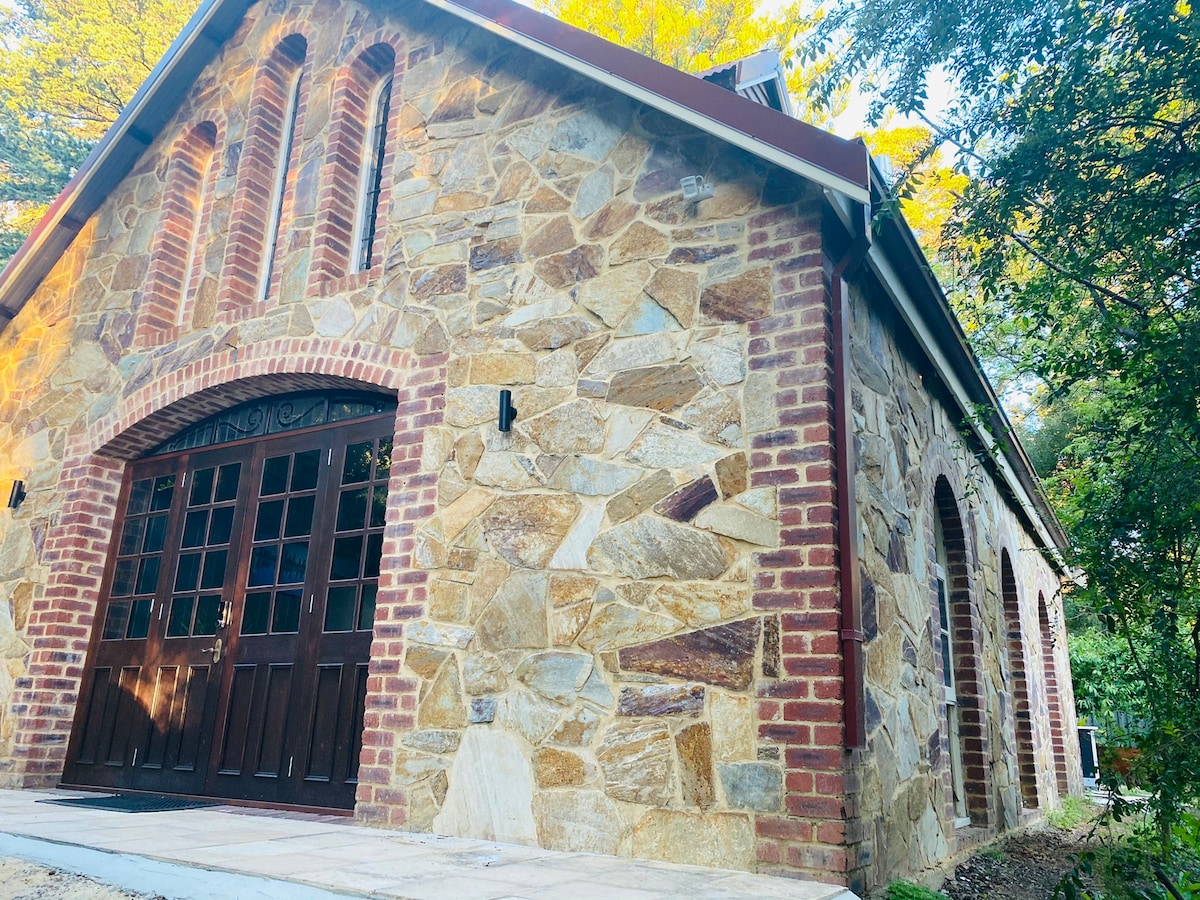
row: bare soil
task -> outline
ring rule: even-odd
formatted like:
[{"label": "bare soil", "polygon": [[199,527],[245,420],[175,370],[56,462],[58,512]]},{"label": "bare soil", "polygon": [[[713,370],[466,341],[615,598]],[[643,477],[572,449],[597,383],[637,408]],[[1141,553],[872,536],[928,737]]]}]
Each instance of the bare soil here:
[{"label": "bare soil", "polygon": [[1075,865],[1072,857],[1087,849],[1086,839],[1091,826],[1091,822],[1085,822],[1072,829],[1063,830],[1044,824],[1034,829],[1008,838],[971,857],[956,867],[953,877],[940,889],[953,900],[1044,900],[1052,896],[1063,875]]},{"label": "bare soil", "polygon": [[98,882],[86,877],[11,857],[0,857],[0,900],[163,900],[149,894],[133,893]]}]

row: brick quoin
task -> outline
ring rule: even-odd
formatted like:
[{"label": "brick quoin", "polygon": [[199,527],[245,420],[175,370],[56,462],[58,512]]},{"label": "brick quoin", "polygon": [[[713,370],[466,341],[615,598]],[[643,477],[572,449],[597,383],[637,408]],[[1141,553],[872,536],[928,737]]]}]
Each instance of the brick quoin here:
[{"label": "brick quoin", "polygon": [[856,814],[848,793],[848,766],[852,758],[844,747],[843,668],[840,644],[840,607],[834,455],[834,381],[830,291],[821,246],[821,226],[818,216],[788,206],[761,214],[750,221],[757,258],[773,260],[774,308],[769,316],[750,323],[749,368],[769,378],[774,389],[775,427],[751,436],[750,481],[753,486],[779,486],[781,548],[756,554],[753,601],[756,610],[781,612],[781,677],[759,680],[757,713],[759,745],[777,751],[784,769],[784,814],[756,817],[758,870],[848,883],[858,856],[848,841],[847,817]]},{"label": "brick quoin", "polygon": [[446,374],[446,354],[420,356],[372,344],[316,338],[280,338],[221,352],[164,375],[124,397],[108,415],[72,438],[57,490],[69,499],[46,536],[41,560],[51,572],[44,594],[33,601],[26,633],[32,645],[28,673],[15,684],[13,753],[0,774],[0,785],[46,789],[61,779],[108,552],[113,539],[115,512],[126,463],[193,422],[241,402],[291,390],[371,386],[395,392],[398,408],[367,697],[356,815],[363,822],[402,826],[407,820],[407,795],[391,787],[394,732],[413,726],[417,680],[400,676],[405,624],[423,614],[426,600],[426,572],[414,568],[414,522],[427,510],[436,492],[436,476],[420,472],[424,429],[441,421]]}]

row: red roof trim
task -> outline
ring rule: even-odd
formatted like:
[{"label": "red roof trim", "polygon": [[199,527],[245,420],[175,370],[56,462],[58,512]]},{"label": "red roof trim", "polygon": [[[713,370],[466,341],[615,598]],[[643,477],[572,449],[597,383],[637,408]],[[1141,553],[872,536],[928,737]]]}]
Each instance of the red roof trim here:
[{"label": "red roof trim", "polygon": [[501,27],[563,53],[718,123],[865,189],[869,187],[869,167],[867,150],[860,142],[850,141],[744,98],[732,99],[729,91],[521,5],[511,0],[445,0],[439,5],[454,6],[476,16],[487,18]]}]

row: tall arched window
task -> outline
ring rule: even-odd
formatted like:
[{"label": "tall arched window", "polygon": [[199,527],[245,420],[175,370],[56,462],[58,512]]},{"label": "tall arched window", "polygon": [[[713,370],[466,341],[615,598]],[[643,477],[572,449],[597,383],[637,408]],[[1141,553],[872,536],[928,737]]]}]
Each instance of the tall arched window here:
[{"label": "tall arched window", "polygon": [[1023,807],[1034,809],[1038,807],[1036,762],[1033,750],[1032,723],[1026,672],[1025,653],[1017,584],[1010,554],[1004,549],[1001,556],[1001,585],[1009,674],[1008,682],[1011,692],[1019,781]]},{"label": "tall arched window", "polygon": [[305,106],[306,89],[305,66],[307,43],[301,35],[295,33],[282,40],[261,67],[255,82],[247,121],[245,142],[238,163],[237,183],[217,307],[218,320],[236,319],[245,314],[253,302],[266,300],[277,290],[286,247],[280,237],[287,233]]},{"label": "tall arched window", "polygon": [[1055,633],[1048,611],[1044,595],[1039,592],[1038,603],[1045,689],[1052,744],[1054,754],[1056,778],[1060,799],[1066,795],[1069,789],[1066,765],[1065,742],[1065,731],[1063,725],[1063,714],[1057,674]]},{"label": "tall arched window", "polygon": [[384,255],[380,238],[386,218],[392,156],[389,150],[390,122],[393,110],[393,95],[397,87],[395,50],[389,45],[379,42],[361,53],[336,77],[333,95],[333,121],[321,178],[321,188],[310,275],[310,287],[375,267]]},{"label": "tall arched window", "polygon": [[258,300],[266,300],[270,292],[276,259],[279,249],[279,236],[296,139],[296,132],[301,101],[302,71],[298,66],[290,75],[290,80],[287,86],[286,99],[279,152],[275,168],[275,176],[271,200],[264,255],[264,264],[258,290]]},{"label": "tall arched window", "polygon": [[385,154],[386,154],[393,79],[389,74],[376,86],[372,104],[372,118],[368,132],[362,170],[363,177],[359,193],[360,198],[355,245],[356,249],[353,268],[359,271],[372,268],[375,255],[375,246]]},{"label": "tall arched window", "polygon": [[217,135],[216,126],[211,122],[203,122],[187,130],[173,149],[167,166],[162,205],[162,218],[152,250],[150,268],[139,309],[136,337],[141,345],[166,336],[173,328],[185,325],[189,301],[195,290],[197,280],[196,263],[201,234],[201,221],[211,174]]},{"label": "tall arched window", "polygon": [[990,772],[988,743],[982,698],[980,631],[978,619],[971,601],[966,536],[953,491],[945,477],[940,477],[935,487],[933,586],[936,604],[938,647],[946,708],[946,725],[953,810],[956,826],[985,825],[989,819]]}]

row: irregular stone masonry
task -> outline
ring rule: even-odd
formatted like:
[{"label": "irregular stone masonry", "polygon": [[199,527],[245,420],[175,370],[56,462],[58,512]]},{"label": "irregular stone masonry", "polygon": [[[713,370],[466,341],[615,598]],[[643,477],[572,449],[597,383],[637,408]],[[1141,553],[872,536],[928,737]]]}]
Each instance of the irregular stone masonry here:
[{"label": "irregular stone masonry", "polygon": [[[861,297],[856,299],[855,409],[866,585],[871,596],[867,752],[845,751],[828,270],[817,191],[797,178],[417,3],[381,12],[348,1],[256,6],[153,145],[92,219],[0,341],[0,478],[24,477],[31,496],[0,528],[0,784],[46,787],[61,773],[125,463],[189,424],[243,400],[295,390],[355,386],[393,392],[399,403],[355,814],[363,822],[583,850],[863,882],[921,871],[955,850],[924,556],[932,489],[875,442],[895,439],[901,457],[941,459],[957,498],[966,476],[947,414]],[[966,519],[980,628],[981,760],[998,758],[1006,739],[983,729],[1002,719],[989,590],[985,536],[1003,534],[1023,586],[1033,568],[1050,597],[1052,573],[990,485]],[[390,63],[395,76],[377,234],[378,262],[350,272],[359,159],[372,89]],[[301,72],[301,98],[271,282],[259,299],[289,76]],[[171,163],[203,122],[213,147],[209,182],[183,184]],[[1029,679],[1039,772],[1050,764],[1044,693]],[[1003,770],[981,797],[989,824],[1009,821],[991,806],[1017,779]],[[685,203],[678,179],[700,172],[716,186],[712,199]],[[519,415],[512,433],[495,430],[499,389],[511,389]],[[182,236],[198,234],[190,274]],[[1031,629],[1028,594],[1021,596],[1021,627]],[[166,214],[173,241],[156,240]]]}]

